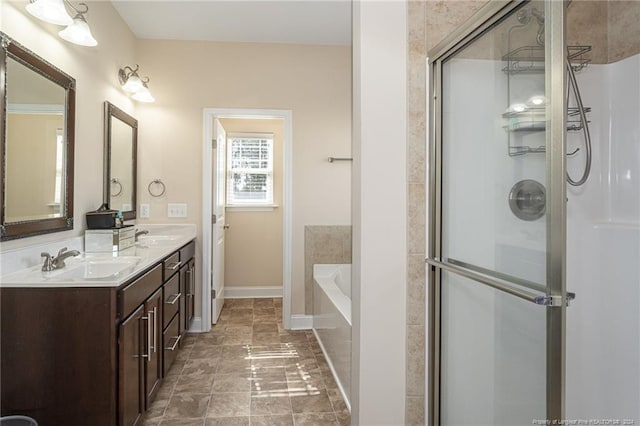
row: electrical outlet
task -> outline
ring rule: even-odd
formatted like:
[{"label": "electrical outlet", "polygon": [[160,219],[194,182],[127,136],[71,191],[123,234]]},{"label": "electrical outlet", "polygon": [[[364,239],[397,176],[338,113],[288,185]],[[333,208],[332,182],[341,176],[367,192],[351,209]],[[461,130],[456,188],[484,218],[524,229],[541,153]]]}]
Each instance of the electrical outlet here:
[{"label": "electrical outlet", "polygon": [[150,216],[150,208],[149,204],[143,203],[141,203],[140,206],[140,218],[149,218]]},{"label": "electrical outlet", "polygon": [[187,204],[185,203],[168,203],[168,217],[171,218],[181,218],[187,217]]}]

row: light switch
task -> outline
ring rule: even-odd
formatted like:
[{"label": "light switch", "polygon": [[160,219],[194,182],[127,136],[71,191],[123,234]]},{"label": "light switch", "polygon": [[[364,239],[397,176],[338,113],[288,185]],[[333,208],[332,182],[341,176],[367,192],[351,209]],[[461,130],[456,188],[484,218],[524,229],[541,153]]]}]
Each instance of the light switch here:
[{"label": "light switch", "polygon": [[176,218],[187,217],[187,204],[185,203],[168,203],[168,217],[173,218],[171,217]]}]

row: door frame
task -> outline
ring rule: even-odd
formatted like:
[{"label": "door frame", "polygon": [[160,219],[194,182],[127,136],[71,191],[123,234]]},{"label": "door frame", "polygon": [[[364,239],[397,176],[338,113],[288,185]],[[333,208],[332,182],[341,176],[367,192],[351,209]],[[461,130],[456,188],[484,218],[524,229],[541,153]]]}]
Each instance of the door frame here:
[{"label": "door frame", "polygon": [[292,276],[292,116],[292,110],[265,109],[213,108],[203,108],[203,162],[202,185],[203,196],[202,217],[202,316],[201,331],[205,332],[211,330],[211,311],[210,307],[211,281],[211,254],[212,228],[211,220],[212,180],[212,166],[211,162],[213,131],[213,119],[220,118],[269,119],[284,119],[283,160],[283,198],[282,202],[283,218],[283,327],[287,329],[291,328],[291,298]]},{"label": "door frame", "polygon": [[[547,281],[546,298],[552,306],[541,306],[546,312],[546,410],[547,420],[563,420],[565,416],[566,306],[566,114],[566,85],[565,68],[566,14],[565,1],[545,0],[545,37],[548,47],[545,53],[547,68],[545,84],[548,97],[546,144],[546,159],[547,204],[546,221],[548,230],[553,229],[547,236]],[[484,6],[463,25],[428,52],[428,87],[427,106],[429,125],[428,145],[429,166],[428,233],[433,236],[428,243],[427,271],[429,287],[427,299],[429,328],[428,332],[427,399],[428,415],[426,419],[428,425],[440,425],[440,357],[441,343],[440,326],[441,271],[445,270],[465,276],[466,271],[459,268],[452,269],[441,259],[442,215],[442,110],[441,102],[442,62],[473,41],[488,29],[528,0],[495,0]],[[491,286],[492,281],[472,273],[466,277]]]}]

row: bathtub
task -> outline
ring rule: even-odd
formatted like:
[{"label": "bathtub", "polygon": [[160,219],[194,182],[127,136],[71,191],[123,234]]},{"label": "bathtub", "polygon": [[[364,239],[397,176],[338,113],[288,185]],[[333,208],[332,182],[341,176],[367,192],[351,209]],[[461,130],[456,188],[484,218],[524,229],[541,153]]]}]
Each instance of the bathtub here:
[{"label": "bathtub", "polygon": [[318,340],[347,406],[350,411],[351,361],[351,264],[315,264],[313,270],[314,283],[313,288],[313,330]]}]

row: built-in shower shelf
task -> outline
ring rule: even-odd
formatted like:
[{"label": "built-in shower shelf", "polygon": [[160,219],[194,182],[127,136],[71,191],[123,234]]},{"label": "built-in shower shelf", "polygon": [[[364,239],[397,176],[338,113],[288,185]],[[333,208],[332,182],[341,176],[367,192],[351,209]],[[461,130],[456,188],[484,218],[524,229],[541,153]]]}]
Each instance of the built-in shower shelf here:
[{"label": "built-in shower shelf", "polygon": [[[545,70],[545,46],[523,46],[513,50],[502,57],[506,64],[502,71],[508,74],[529,73],[543,73]],[[592,46],[568,46],[568,58],[574,71],[580,71],[590,63],[591,59],[585,57],[585,54],[591,51]]]}]

